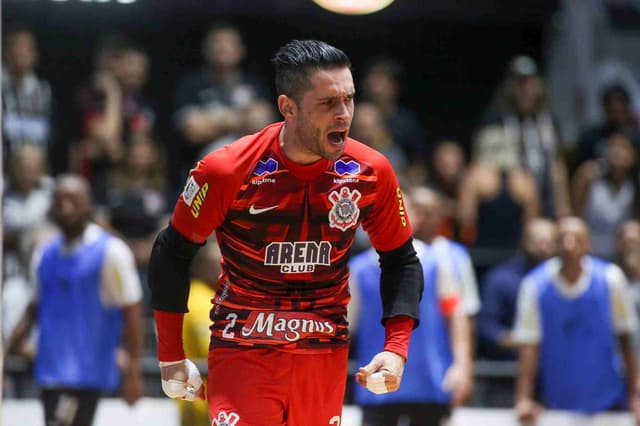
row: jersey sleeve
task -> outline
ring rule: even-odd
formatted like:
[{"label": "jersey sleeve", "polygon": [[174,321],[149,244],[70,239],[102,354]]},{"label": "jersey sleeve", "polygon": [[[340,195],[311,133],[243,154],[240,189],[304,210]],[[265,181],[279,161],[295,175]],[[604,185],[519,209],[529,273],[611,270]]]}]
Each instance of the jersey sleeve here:
[{"label": "jersey sleeve", "polygon": [[612,308],[612,318],[615,331],[618,334],[632,333],[636,331],[638,327],[636,313],[632,304],[632,298],[629,293],[628,282],[623,272],[619,266],[614,264],[609,264],[605,272],[610,295],[610,301]]},{"label": "jersey sleeve", "polygon": [[379,251],[389,251],[398,248],[410,238],[412,233],[405,207],[403,196],[399,186],[397,178],[389,162],[385,159],[380,161],[376,168],[377,180],[375,201],[373,209],[363,221],[363,227],[368,234],[374,248]]},{"label": "jersey sleeve", "polygon": [[173,226],[182,236],[195,243],[203,243],[224,220],[225,215],[237,188],[233,167],[233,160],[228,154],[228,150],[223,148],[210,154],[198,162],[190,172],[183,190],[176,204],[171,220]]},{"label": "jersey sleeve", "polygon": [[513,340],[520,344],[538,344],[542,338],[542,328],[537,297],[537,292],[534,281],[525,277],[522,282],[517,301],[515,325],[513,331]]},{"label": "jersey sleeve", "polygon": [[106,250],[105,261],[103,267],[101,279],[101,296],[103,304],[108,307],[125,307],[136,303],[142,300],[142,289],[133,254],[130,248],[120,239],[113,237],[108,240]]}]

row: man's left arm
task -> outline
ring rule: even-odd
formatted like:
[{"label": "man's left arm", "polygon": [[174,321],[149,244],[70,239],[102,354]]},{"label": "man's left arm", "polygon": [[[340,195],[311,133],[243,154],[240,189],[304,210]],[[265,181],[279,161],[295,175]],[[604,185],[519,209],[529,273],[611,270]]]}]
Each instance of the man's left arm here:
[{"label": "man's left arm", "polygon": [[622,270],[616,265],[610,264],[607,269],[606,274],[607,282],[609,286],[610,302],[611,303],[614,328],[618,338],[619,346],[625,367],[625,375],[632,409],[638,402],[636,401],[640,396],[637,384],[638,380],[635,356],[631,340],[631,334],[637,331],[637,321],[636,314],[631,302],[632,299],[629,294],[628,282]]},{"label": "man's left arm", "polygon": [[144,327],[142,297],[142,289],[133,254],[131,250],[122,240],[115,238],[110,238],[107,248],[105,266],[103,271],[102,298],[106,306],[120,307],[123,317],[123,338],[122,347],[125,355],[121,366],[122,388],[122,397],[130,405],[134,404],[143,394],[143,384],[140,361],[142,353]]},{"label": "man's left arm", "polygon": [[388,160],[381,156],[376,160],[377,183],[376,194],[373,209],[363,221],[363,226],[379,256],[381,270],[380,289],[383,310],[382,321],[385,328],[385,342],[383,351],[376,355],[368,365],[362,368],[356,376],[357,382],[375,393],[384,393],[397,390],[400,385],[403,369],[407,357],[411,332],[419,323],[420,303],[424,284],[423,270],[412,243],[412,232],[406,212],[404,201],[396,176]]}]

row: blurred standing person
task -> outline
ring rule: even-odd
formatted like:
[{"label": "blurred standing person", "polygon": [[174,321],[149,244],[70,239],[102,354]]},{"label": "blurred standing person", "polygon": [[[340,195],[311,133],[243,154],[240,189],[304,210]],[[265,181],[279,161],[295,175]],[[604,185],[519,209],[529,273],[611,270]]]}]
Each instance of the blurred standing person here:
[{"label": "blurred standing person", "polygon": [[546,408],[585,414],[593,414],[610,410],[625,410],[638,396],[635,384],[636,364],[631,344],[631,334],[637,330],[637,321],[628,292],[627,280],[619,266],[588,255],[590,244],[589,231],[584,221],[575,217],[567,217],[558,221],[559,256],[543,263],[525,276],[519,294],[514,339],[520,345],[520,365],[516,393],[516,410],[519,418],[524,422],[535,420],[543,408],[534,400],[535,383],[538,376],[542,401]]},{"label": "blurred standing person", "polygon": [[39,54],[35,34],[29,28],[16,26],[8,29],[3,38],[3,46],[4,60],[2,76],[2,134],[4,151],[3,172],[9,170],[7,160],[11,157],[11,153],[23,145],[28,144],[33,145],[42,150],[45,157],[51,152],[53,137],[53,104],[51,87],[48,82],[38,77],[34,71],[38,61]]},{"label": "blurred standing person", "polygon": [[386,126],[390,131],[392,140],[402,148],[407,158],[412,162],[418,162],[417,166],[423,166],[420,161],[425,158],[427,152],[426,133],[416,114],[401,104],[399,99],[402,90],[403,66],[394,59],[386,57],[376,57],[368,64],[363,77],[362,89],[364,99],[375,104],[382,113]]},{"label": "blurred standing person", "polygon": [[476,277],[471,259],[467,250],[463,245],[437,234],[443,220],[443,206],[442,197],[435,191],[426,187],[413,187],[408,194],[408,207],[414,231],[414,237],[430,246],[440,266],[450,272],[459,289],[462,310],[469,317],[470,331],[469,341],[472,341],[473,329],[473,318],[480,309],[480,302]]},{"label": "blurred standing person", "polygon": [[546,101],[544,83],[538,74],[537,65],[533,59],[527,56],[518,56],[510,61],[504,81],[498,89],[492,110],[477,134],[473,147],[474,162],[489,165],[499,164],[503,167],[525,169],[533,176],[540,195],[542,215],[548,217],[560,217],[568,214],[570,210],[566,167],[560,155],[561,147],[560,135],[553,121]]},{"label": "blurred standing person", "polygon": [[540,200],[534,178],[524,169],[509,169],[493,167],[480,163],[471,166],[462,183],[459,194],[458,211],[458,219],[460,226],[460,237],[462,242],[469,247],[476,269],[480,274],[489,267],[493,266],[511,256],[515,251],[520,240],[525,223],[540,214]]},{"label": "blurred standing person", "polygon": [[478,317],[478,333],[480,346],[483,355],[489,359],[500,360],[515,360],[517,356],[516,345],[513,338],[512,331],[515,320],[517,299],[521,283],[525,275],[540,263],[556,255],[556,226],[551,220],[540,218],[536,218],[527,222],[525,226],[520,251],[506,261],[497,265],[489,270],[482,279],[482,308]]},{"label": "blurred standing person", "polygon": [[406,169],[408,162],[402,149],[395,143],[389,130],[385,125],[385,122],[380,109],[374,104],[369,102],[359,102],[357,113],[355,111],[352,127],[352,133],[355,137],[382,154],[387,158],[398,173],[403,173]]},{"label": "blurred standing person", "polygon": [[458,204],[460,188],[465,175],[467,171],[467,165],[463,149],[458,142],[448,140],[444,140],[436,143],[435,147],[432,152],[430,158],[426,180],[428,186],[435,189],[440,195],[442,203],[442,220],[438,230],[438,234],[451,239],[457,239],[459,234],[459,227],[457,218],[458,212]]},{"label": "blurred standing person", "polygon": [[586,130],[578,141],[575,154],[574,168],[578,168],[586,161],[597,160],[603,158],[606,150],[607,140],[615,133],[622,133],[628,135],[632,144],[636,154],[640,153],[640,125],[633,114],[631,96],[626,88],[621,83],[616,83],[604,88],[601,97],[601,105],[605,115],[605,122]]},{"label": "blurred standing person", "polygon": [[573,180],[573,196],[575,213],[585,220],[591,232],[593,254],[609,259],[614,259],[616,248],[616,240],[615,235],[618,228],[623,222],[637,216],[640,212],[640,187],[638,183],[637,155],[631,141],[627,135],[620,133],[613,133],[607,138],[605,150],[601,159],[584,162],[577,171]]},{"label": "blurred standing person", "polygon": [[239,137],[238,130],[243,126],[245,110],[254,102],[267,97],[267,92],[264,85],[259,79],[242,69],[242,63],[246,55],[246,48],[239,30],[235,26],[221,22],[213,25],[206,34],[201,48],[206,63],[203,69],[185,76],[178,83],[174,102],[173,123],[180,136],[179,146],[171,146],[170,151],[176,163],[172,165],[175,174],[173,186],[183,181],[190,168],[199,158],[204,147],[213,143],[219,143],[223,140],[228,143]]},{"label": "blurred standing person", "polygon": [[121,236],[133,252],[135,261],[142,280],[146,281],[148,262],[155,237],[167,219],[165,162],[159,148],[152,140],[140,139],[131,144],[127,149],[125,157],[109,175],[109,187],[106,201],[104,222]]},{"label": "blurred standing person", "polygon": [[[513,327],[515,319],[518,294],[523,277],[540,263],[556,255],[556,224],[548,219],[536,218],[527,222],[525,226],[519,252],[505,261],[488,270],[482,278],[482,308],[477,318],[478,354],[480,359],[504,361],[516,361],[518,353],[516,344],[513,337]],[[478,381],[478,394],[482,398],[480,402],[483,406],[494,407],[503,407],[513,405],[515,379],[511,377],[489,377]]]},{"label": "blurred standing person", "polygon": [[[211,335],[209,313],[212,301],[215,296],[218,277],[221,271],[221,255],[216,239],[213,237],[208,240],[207,244],[194,258],[191,268],[190,292],[188,302],[189,313],[185,314],[183,327],[185,355],[197,363],[207,363]],[[210,426],[212,421],[209,416],[208,407],[206,400],[197,400],[192,402],[188,401],[178,401],[181,420],[181,426]],[[206,378],[203,378],[203,386],[207,386]]]},{"label": "blurred standing person", "polygon": [[412,244],[411,229],[395,172],[386,157],[364,144],[348,137],[354,110],[355,89],[348,56],[339,49],[317,40],[294,40],[281,47],[274,58],[278,108],[285,122],[271,124],[259,132],[242,138],[200,160],[191,171],[168,226],[157,237],[150,260],[149,282],[158,334],[158,355],[164,392],[171,398],[192,400],[205,397],[200,374],[183,351],[182,328],[189,292],[189,264],[197,251],[214,231],[223,257],[218,289],[209,317],[213,321],[208,368],[209,383],[207,397],[213,424],[258,424],[300,426],[340,425],[348,361],[348,254],[357,228],[362,225],[381,258],[380,296],[384,309],[375,324],[386,332],[387,338],[371,361],[357,372],[356,380],[369,390],[384,393],[398,390],[413,328],[419,323],[419,303],[422,293],[422,270]]},{"label": "blurred standing person", "polygon": [[[424,292],[420,307],[423,323],[413,334],[401,387],[394,393],[375,395],[359,386],[355,387],[355,401],[363,410],[363,426],[375,426],[402,425],[413,426],[445,424],[451,413],[451,409],[464,403],[471,391],[472,379],[472,339],[470,317],[478,308],[477,290],[459,282],[456,257],[444,257],[438,250],[434,241],[439,207],[438,195],[422,187],[416,194],[419,198],[420,207],[415,207],[413,194],[405,199],[409,220],[419,226],[415,231],[429,238],[429,243],[416,238],[413,243],[423,268]],[[370,358],[375,350],[384,340],[384,331],[376,322],[383,310],[380,304],[374,302],[380,290],[380,274],[379,257],[373,248],[352,257],[350,264],[350,287],[352,296],[348,310],[350,329],[354,334],[356,355],[360,364]]]},{"label": "blurred standing person", "polygon": [[[26,309],[33,292],[29,280],[29,263],[34,249],[50,232],[50,225],[47,217],[50,207],[53,188],[53,179],[46,175],[44,153],[39,147],[29,144],[20,146],[12,153],[8,162],[10,166],[9,182],[3,197],[3,253],[2,324],[3,338],[6,340]],[[21,352],[22,346],[17,350]]]},{"label": "blurred standing person", "polygon": [[94,196],[99,204],[105,204],[107,195],[109,174],[124,157],[130,145],[141,139],[153,139],[156,113],[152,105],[144,96],[142,91],[148,77],[149,59],[143,49],[125,38],[113,36],[106,40],[97,55],[97,68],[90,87],[84,88],[80,94],[79,105],[82,124],[78,142],[73,154],[74,167],[91,182]]},{"label": "blurred standing person", "polygon": [[[131,252],[121,240],[107,233],[90,220],[93,209],[89,184],[77,175],[61,175],[56,181],[52,205],[52,217],[61,232],[34,255],[35,298],[9,342],[9,350],[23,337],[37,318],[39,334],[34,370],[35,381],[40,388],[46,425],[91,426],[100,395],[118,390],[121,384],[122,396],[128,404],[134,404],[142,395],[142,379],[140,367],[140,358],[142,347],[142,320],[141,289]],[[122,341],[123,351],[118,365],[117,350]]]}]

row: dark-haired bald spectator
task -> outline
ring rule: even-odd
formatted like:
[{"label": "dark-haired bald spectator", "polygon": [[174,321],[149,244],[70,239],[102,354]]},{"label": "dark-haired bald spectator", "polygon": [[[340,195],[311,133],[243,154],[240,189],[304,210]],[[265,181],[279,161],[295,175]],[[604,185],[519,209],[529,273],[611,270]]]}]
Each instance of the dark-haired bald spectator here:
[{"label": "dark-haired bald spectator", "polygon": [[556,228],[554,223],[550,220],[538,218],[529,221],[525,226],[520,251],[506,261],[495,266],[486,273],[482,280],[482,308],[478,317],[478,331],[480,347],[483,357],[499,360],[514,360],[517,354],[512,335],[512,329],[514,324],[517,298],[521,282],[524,276],[541,262],[550,258],[556,254]]},{"label": "dark-haired bald spectator", "polygon": [[543,408],[534,399],[534,390],[537,376],[542,403],[546,408],[584,414],[626,410],[636,397],[636,364],[631,344],[631,334],[637,330],[637,321],[628,292],[627,281],[621,269],[616,265],[588,255],[591,245],[588,227],[580,218],[568,217],[558,221],[558,244],[559,256],[543,263],[524,277],[519,295],[514,340],[520,344],[520,365],[516,396],[516,410],[521,421],[534,421]]}]

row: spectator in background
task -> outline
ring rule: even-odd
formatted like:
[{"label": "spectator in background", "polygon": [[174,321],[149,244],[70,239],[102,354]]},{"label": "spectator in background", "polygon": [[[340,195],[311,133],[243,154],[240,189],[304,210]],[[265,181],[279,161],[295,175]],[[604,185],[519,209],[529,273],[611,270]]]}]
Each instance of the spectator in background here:
[{"label": "spectator in background", "polygon": [[[469,318],[470,325],[473,326],[473,318],[480,309],[480,302],[476,277],[471,260],[467,250],[464,246],[438,234],[443,218],[443,205],[442,198],[437,192],[426,187],[413,187],[405,197],[409,200],[407,207],[409,211],[415,238],[430,246],[440,266],[449,270],[458,287],[463,311]],[[473,338],[470,334],[469,341]]]},{"label": "spectator in background", "polygon": [[470,247],[477,271],[481,271],[502,261],[513,254],[521,237],[524,224],[529,220],[539,215],[539,199],[534,178],[524,169],[500,169],[480,164],[471,167],[463,181],[460,191],[458,206],[458,218],[461,229],[461,240]]},{"label": "spectator in background", "polygon": [[515,360],[517,353],[512,333],[515,317],[517,298],[522,280],[526,274],[541,262],[550,258],[556,254],[556,228],[554,223],[547,219],[537,218],[529,221],[525,226],[520,252],[504,262],[490,269],[483,278],[482,287],[482,308],[478,317],[478,334],[480,347],[483,357],[495,360]]},{"label": "spectator in background", "polygon": [[[183,326],[184,347],[186,356],[195,362],[205,365],[207,361],[211,336],[209,314],[211,307],[211,302],[215,295],[218,276],[221,271],[221,253],[215,237],[211,237],[208,241],[206,246],[195,255],[191,268],[190,292],[188,302],[189,312],[185,314]],[[181,426],[211,426],[207,402],[203,400],[198,400],[191,402],[178,400],[181,422]],[[203,384],[207,387],[207,379],[203,377]]]},{"label": "spectator in background", "polygon": [[528,56],[518,56],[509,63],[505,79],[497,91],[489,116],[481,126],[473,146],[474,162],[490,165],[525,169],[534,177],[540,196],[542,215],[550,217],[559,217],[569,213],[568,185],[566,168],[560,156],[561,142],[547,105],[543,81],[539,76],[536,63]]},{"label": "spectator in background", "polygon": [[[45,174],[44,153],[39,147],[29,144],[18,146],[12,153],[9,161],[10,169],[10,179],[3,197],[3,251],[2,326],[3,338],[8,338],[26,309],[33,291],[29,282],[29,263],[34,247],[50,233],[47,215],[49,211],[53,189],[53,180]],[[23,352],[21,347],[17,352]]]},{"label": "spectator in background", "polygon": [[619,226],[625,221],[637,215],[640,211],[640,189],[638,185],[637,159],[635,150],[630,139],[623,133],[613,133],[607,139],[605,151],[602,158],[585,162],[577,171],[573,181],[573,190],[574,208],[577,214],[585,220],[591,232],[593,254],[612,260],[615,255],[615,233]]},{"label": "spectator in background", "polygon": [[253,134],[258,132],[269,124],[275,122],[278,118],[274,109],[269,102],[258,99],[250,104],[245,108],[239,110],[241,122],[240,126],[237,131],[224,137],[217,139],[203,148],[198,157],[203,157],[210,152],[220,148],[243,136]]},{"label": "spectator in background", "polygon": [[203,47],[203,54],[206,64],[202,70],[187,75],[180,80],[177,87],[174,106],[174,124],[182,140],[177,143],[181,144],[170,148],[175,154],[177,164],[173,164],[176,181],[171,183],[176,187],[182,184],[187,173],[202,153],[203,147],[213,143],[222,145],[236,139],[244,122],[243,116],[252,103],[267,97],[267,92],[263,83],[251,74],[243,70],[241,66],[247,52],[240,31],[235,27],[226,23],[218,23],[211,27],[204,38]]},{"label": "spectator in background", "polygon": [[[470,393],[472,381],[471,330],[468,313],[471,298],[468,290],[456,278],[456,266],[450,261],[443,261],[434,246],[415,238],[413,243],[423,268],[424,290],[420,304],[421,324],[412,334],[402,385],[396,392],[376,395],[357,385],[355,389],[355,402],[363,408],[363,426],[373,426],[404,425],[413,426],[445,424],[451,413],[451,409],[464,403]],[[384,341],[384,332],[380,328],[377,320],[382,314],[382,306],[378,303],[372,303],[378,296],[380,289],[380,268],[376,251],[372,248],[353,257],[350,262],[350,284],[351,298],[348,311],[350,328],[355,334],[354,339],[357,358],[360,363],[369,359],[374,354],[376,346]],[[404,199],[411,224],[420,222],[419,216],[426,213],[422,226],[423,232],[433,238],[435,226],[428,226],[436,222],[438,206],[436,193],[429,191],[428,207],[414,210],[411,203],[411,196]]]},{"label": "spectator in background", "polygon": [[458,210],[457,206],[460,188],[467,166],[464,152],[460,144],[454,141],[443,140],[436,143],[429,161],[427,184],[439,192],[442,204],[442,219],[438,233],[448,238],[458,238],[458,233],[457,214]]},{"label": "spectator in background", "polygon": [[403,66],[393,59],[386,57],[378,57],[371,61],[366,70],[363,80],[363,91],[364,99],[375,104],[381,112],[385,123],[391,134],[391,139],[402,148],[406,156],[412,163],[418,161],[417,166],[423,166],[419,160],[426,158],[427,148],[425,131],[416,114],[401,104],[399,100],[402,89],[401,83],[403,76]]},{"label": "spectator in background", "polygon": [[[122,383],[122,397],[131,405],[142,396],[142,379],[140,367],[140,357],[142,349],[142,321],[141,288],[131,252],[123,242],[91,222],[92,204],[89,183],[75,175],[64,175],[57,178],[52,203],[52,216],[61,233],[45,244],[34,257],[33,277],[36,282],[35,298],[9,342],[9,350],[26,335],[36,317],[40,329],[34,369],[35,381],[40,386],[46,425],[91,425],[99,398],[102,394],[116,391]],[[119,364],[116,356],[121,340],[124,348]]]},{"label": "spectator in background", "polygon": [[77,170],[90,181],[96,201],[101,205],[106,202],[109,173],[119,161],[123,159],[130,145],[141,139],[153,139],[156,114],[151,104],[141,93],[147,79],[149,64],[148,56],[142,48],[123,38],[112,36],[104,41],[96,56],[96,68],[90,87],[85,87],[80,94],[79,105],[82,122],[80,139],[73,154],[73,161]]},{"label": "spectator in background", "polygon": [[11,158],[11,153],[23,145],[28,144],[36,146],[46,154],[50,151],[52,144],[52,125],[53,105],[51,89],[49,83],[36,75],[35,70],[38,60],[38,50],[35,37],[32,31],[24,27],[17,26],[8,30],[3,40],[4,65],[2,75],[2,133],[4,152],[3,169],[6,173],[9,164],[6,159]]},{"label": "spectator in background", "polygon": [[606,150],[607,141],[612,134],[617,133],[624,133],[628,135],[636,152],[640,152],[640,129],[632,111],[630,94],[624,86],[616,83],[605,88],[601,96],[601,102],[602,108],[605,114],[605,121],[601,124],[589,129],[583,133],[579,139],[575,155],[575,166],[576,168],[586,161],[599,159],[603,158]]},{"label": "spectator in background", "polygon": [[155,237],[165,222],[166,210],[166,184],[164,160],[159,149],[152,140],[140,139],[131,144],[128,148],[125,156],[118,166],[110,175],[107,196],[106,211],[107,215],[106,223],[122,237],[132,250],[137,266],[142,278],[146,277],[147,266]]},{"label": "spectator in background", "polygon": [[382,112],[375,104],[368,102],[360,102],[354,116],[351,131],[353,137],[368,145],[384,155],[391,163],[394,169],[400,174],[405,170],[408,164],[407,158],[400,146],[396,144],[390,131],[386,126]]},{"label": "spectator in background", "polygon": [[637,330],[637,320],[628,293],[627,280],[618,266],[588,255],[590,248],[589,230],[584,221],[575,217],[567,217],[558,221],[559,257],[548,260],[525,276],[519,293],[514,340],[520,344],[520,365],[516,395],[516,410],[521,421],[534,421],[542,409],[534,399],[534,390],[537,376],[543,404],[549,409],[564,410],[582,414],[592,414],[609,410],[628,409],[628,403],[638,397],[635,385],[636,364],[631,345],[631,334]]},{"label": "spectator in background", "polygon": [[616,241],[616,263],[621,267],[629,282],[637,312],[640,314],[640,222],[634,219],[624,222],[618,229],[616,234],[617,238]]}]

